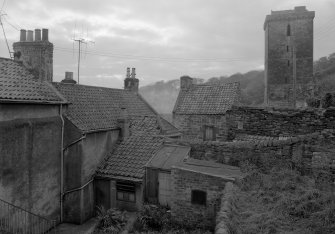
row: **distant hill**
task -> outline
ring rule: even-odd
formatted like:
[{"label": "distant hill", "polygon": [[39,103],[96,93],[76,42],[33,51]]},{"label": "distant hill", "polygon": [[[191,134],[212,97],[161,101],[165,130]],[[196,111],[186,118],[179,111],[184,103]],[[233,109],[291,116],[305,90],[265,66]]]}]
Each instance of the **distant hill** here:
[{"label": "distant hill", "polygon": [[[264,88],[264,71],[256,70],[258,71],[253,70],[243,74],[239,73],[229,76],[214,77],[207,80],[196,78],[196,83],[212,84],[219,83],[240,82],[241,88],[241,100],[242,104],[250,106],[260,106],[263,102]],[[141,87],[140,90],[141,95],[160,113],[165,114],[171,114],[178,95],[180,86],[179,79],[164,81],[160,81],[148,86]],[[316,81],[319,87],[319,95],[322,96],[329,92],[335,92],[335,52],[327,57],[323,57],[314,62],[314,70]]]}]

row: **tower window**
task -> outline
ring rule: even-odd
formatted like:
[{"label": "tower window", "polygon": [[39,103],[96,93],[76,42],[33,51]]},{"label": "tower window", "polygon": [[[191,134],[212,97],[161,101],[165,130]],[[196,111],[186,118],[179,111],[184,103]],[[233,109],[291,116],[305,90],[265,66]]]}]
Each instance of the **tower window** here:
[{"label": "tower window", "polygon": [[288,59],[287,64],[289,68],[290,65],[290,61]]},{"label": "tower window", "polygon": [[287,26],[287,36],[291,36],[291,28],[289,24]]},{"label": "tower window", "polygon": [[289,52],[289,46],[287,46],[287,52]]}]

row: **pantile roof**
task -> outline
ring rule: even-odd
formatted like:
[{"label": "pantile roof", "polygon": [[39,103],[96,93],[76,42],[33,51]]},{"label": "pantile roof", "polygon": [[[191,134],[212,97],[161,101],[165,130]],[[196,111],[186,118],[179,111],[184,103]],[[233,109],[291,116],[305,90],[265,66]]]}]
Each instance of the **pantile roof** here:
[{"label": "pantile roof", "polygon": [[184,90],[180,90],[173,112],[177,114],[223,114],[235,104],[239,101],[239,85],[238,81],[233,83],[227,83],[211,85],[198,85],[194,84],[188,89]]},{"label": "pantile roof", "polygon": [[159,125],[156,117],[136,117],[131,120],[131,135],[127,138],[118,144],[114,151],[108,154],[106,158],[97,171],[96,176],[128,179],[133,180],[135,179],[142,180],[145,170],[145,166],[151,158],[162,146],[164,139],[162,136],[158,136],[159,132]]},{"label": "pantile roof", "polygon": [[45,81],[43,82],[36,80],[31,72],[20,62],[5,58],[0,58],[0,102],[42,103],[49,104],[55,104],[66,103],[66,100],[60,95],[57,92],[50,84]]},{"label": "pantile roof", "polygon": [[58,83],[52,83],[56,88],[70,103],[66,113],[66,117],[83,132],[88,132],[118,128],[117,121],[122,107],[126,108],[127,113],[130,117],[135,116],[155,116],[157,115],[147,103],[143,101],[139,95],[126,90],[82,85]]}]

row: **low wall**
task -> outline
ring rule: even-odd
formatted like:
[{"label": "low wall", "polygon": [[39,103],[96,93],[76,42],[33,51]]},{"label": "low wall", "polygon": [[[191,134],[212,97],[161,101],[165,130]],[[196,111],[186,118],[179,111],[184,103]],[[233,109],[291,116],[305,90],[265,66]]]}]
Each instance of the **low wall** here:
[{"label": "low wall", "polygon": [[235,200],[235,188],[233,184],[234,183],[228,182],[225,187],[221,200],[220,210],[218,212],[216,217],[216,221],[215,234],[227,234],[234,233],[232,229],[232,215],[234,214]]}]

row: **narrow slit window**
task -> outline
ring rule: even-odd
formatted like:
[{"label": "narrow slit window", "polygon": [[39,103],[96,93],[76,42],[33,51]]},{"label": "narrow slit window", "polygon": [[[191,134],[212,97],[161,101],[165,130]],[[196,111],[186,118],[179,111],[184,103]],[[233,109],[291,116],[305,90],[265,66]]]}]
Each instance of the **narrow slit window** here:
[{"label": "narrow slit window", "polygon": [[290,65],[290,61],[288,59],[287,64],[289,68]]},{"label": "narrow slit window", "polygon": [[287,52],[289,52],[289,46],[287,46]]},{"label": "narrow slit window", "polygon": [[287,26],[287,36],[291,36],[291,28],[289,24]]}]

